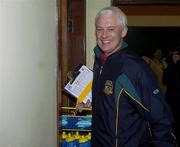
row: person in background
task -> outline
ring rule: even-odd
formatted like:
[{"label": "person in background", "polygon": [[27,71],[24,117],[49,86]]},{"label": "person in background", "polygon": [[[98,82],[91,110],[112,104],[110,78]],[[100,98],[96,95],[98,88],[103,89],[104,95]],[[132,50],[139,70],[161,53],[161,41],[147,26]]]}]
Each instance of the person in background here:
[{"label": "person in background", "polygon": [[163,59],[162,53],[162,49],[160,48],[154,48],[152,53],[152,57],[142,56],[142,58],[147,62],[145,63],[149,64],[154,73],[158,84],[160,88],[164,95],[166,92],[166,86],[163,84],[162,79],[163,73],[164,71],[167,67],[167,63],[165,59],[164,57]]},{"label": "person in background", "polygon": [[174,116],[175,122],[174,126],[175,134],[177,138],[178,142],[179,140],[179,127],[178,127],[180,123],[178,117],[178,113],[180,109],[179,110],[180,98],[180,47],[177,47],[170,51],[169,58],[169,62],[167,67],[164,72],[163,77],[163,82],[167,87],[166,97],[167,101],[170,106]]},{"label": "person in background", "polygon": [[126,36],[128,29],[126,16],[119,8],[112,6],[101,9],[97,14],[95,20],[95,32],[97,44],[94,49],[95,57],[93,72],[94,73],[92,91],[92,138],[91,143],[92,147],[151,147],[149,146],[158,147],[176,147],[176,141],[172,131],[173,118],[170,110],[165,100],[163,95],[159,89],[155,78],[152,71],[143,59],[128,49],[128,44],[122,40]]},{"label": "person in background", "polygon": [[167,69],[167,63],[165,58],[163,58],[163,52],[161,48],[154,48],[156,49],[152,49],[154,50],[153,53],[152,58],[154,62],[160,66],[163,71],[166,67]]}]

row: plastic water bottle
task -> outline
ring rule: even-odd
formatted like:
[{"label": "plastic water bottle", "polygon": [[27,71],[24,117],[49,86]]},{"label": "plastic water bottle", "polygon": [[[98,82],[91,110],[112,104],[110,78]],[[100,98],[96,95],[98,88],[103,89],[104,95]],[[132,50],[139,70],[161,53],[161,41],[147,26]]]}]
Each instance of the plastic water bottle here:
[{"label": "plastic water bottle", "polygon": [[90,140],[88,140],[88,138],[83,135],[82,135],[80,139],[79,140],[79,147],[91,147]]},{"label": "plastic water bottle", "polygon": [[87,136],[86,134],[87,139],[90,140],[91,140],[91,132],[89,132]]},{"label": "plastic water bottle", "polygon": [[67,138],[66,139],[66,147],[77,147],[76,144],[74,137],[69,133]]},{"label": "plastic water bottle", "polygon": [[79,142],[80,136],[78,130],[74,135],[74,139],[76,140],[74,140],[76,147],[79,147]]},{"label": "plastic water bottle", "polygon": [[85,136],[87,137],[89,146],[91,147],[91,132],[89,132],[88,135]]},{"label": "plastic water bottle", "polygon": [[67,134],[64,132],[62,132],[62,138],[60,143],[60,147],[66,147],[66,140]]}]

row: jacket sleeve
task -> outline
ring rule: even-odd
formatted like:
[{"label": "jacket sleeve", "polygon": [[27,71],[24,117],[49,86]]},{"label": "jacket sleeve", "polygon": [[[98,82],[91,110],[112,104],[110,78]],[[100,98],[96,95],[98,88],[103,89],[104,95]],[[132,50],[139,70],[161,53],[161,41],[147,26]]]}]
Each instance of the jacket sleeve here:
[{"label": "jacket sleeve", "polygon": [[144,117],[149,121],[152,135],[152,140],[154,147],[175,147],[176,142],[175,137],[172,131],[172,127],[173,119],[171,111],[165,100],[164,96],[157,85],[156,79],[155,78],[151,70],[145,66],[144,68],[139,68],[135,74],[136,74],[135,79],[132,81],[135,81],[133,85],[134,85],[137,92],[140,97],[142,103],[149,111],[145,113]]}]

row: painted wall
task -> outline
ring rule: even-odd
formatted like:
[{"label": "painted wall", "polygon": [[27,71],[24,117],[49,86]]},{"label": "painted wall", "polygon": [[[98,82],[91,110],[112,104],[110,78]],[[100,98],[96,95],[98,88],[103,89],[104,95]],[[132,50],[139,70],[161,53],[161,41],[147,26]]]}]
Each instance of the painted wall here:
[{"label": "painted wall", "polygon": [[93,48],[94,48],[96,44],[95,35],[95,27],[94,22],[95,22],[94,20],[97,12],[102,8],[108,6],[110,6],[111,2],[110,0],[86,0],[86,29],[87,27],[86,32],[86,62],[88,67],[91,68],[92,68],[94,57]]},{"label": "painted wall", "polygon": [[128,16],[128,25],[131,26],[180,26],[180,16]]},{"label": "painted wall", "polygon": [[[87,58],[86,62],[88,67],[92,69],[94,57],[93,49],[96,44],[95,37],[95,33],[94,35],[95,30],[94,23],[94,19],[97,12],[102,8],[106,6],[110,6],[111,4],[111,0],[91,0],[87,0],[87,9],[86,20],[87,26],[86,35],[86,54]],[[128,16],[128,25],[131,26],[180,26],[180,16]]]},{"label": "painted wall", "polygon": [[56,71],[57,56],[56,41],[56,0],[0,0],[0,147],[56,147]]}]

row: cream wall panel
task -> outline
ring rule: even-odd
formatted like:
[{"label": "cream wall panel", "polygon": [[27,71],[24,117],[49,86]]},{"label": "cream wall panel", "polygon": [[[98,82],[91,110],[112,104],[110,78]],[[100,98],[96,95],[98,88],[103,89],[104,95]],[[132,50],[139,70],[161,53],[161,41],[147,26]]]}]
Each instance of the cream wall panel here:
[{"label": "cream wall panel", "polygon": [[56,0],[0,0],[0,147],[55,147],[57,142],[56,137],[56,76],[57,53],[56,44]]},{"label": "cream wall panel", "polygon": [[87,56],[86,60],[87,66],[90,68],[92,68],[94,59],[93,47],[94,48],[96,44],[95,35],[95,24],[94,26],[95,21],[94,20],[97,12],[101,9],[106,6],[110,6],[111,2],[111,0],[87,0],[86,3],[87,7],[86,5],[86,29],[87,27],[86,32],[86,58]]}]

